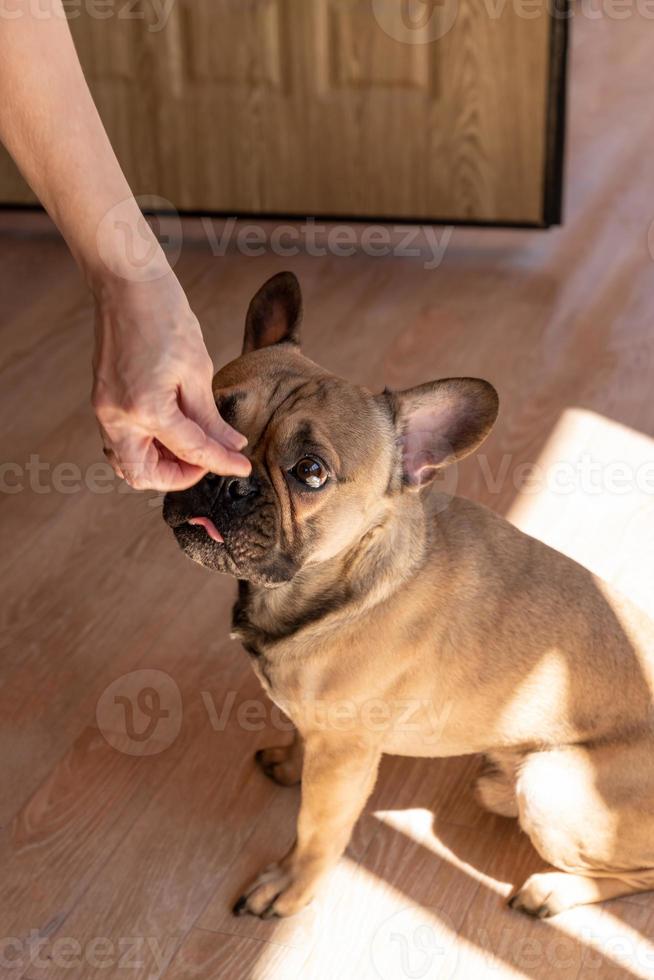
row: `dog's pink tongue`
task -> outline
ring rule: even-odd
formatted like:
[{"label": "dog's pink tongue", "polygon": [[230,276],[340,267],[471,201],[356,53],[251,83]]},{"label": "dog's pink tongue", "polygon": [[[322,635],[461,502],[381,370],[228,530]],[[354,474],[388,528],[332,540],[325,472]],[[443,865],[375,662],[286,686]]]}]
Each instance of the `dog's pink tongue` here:
[{"label": "dog's pink tongue", "polygon": [[223,542],[224,540],[222,536],[210,518],[202,516],[190,518],[187,523],[198,526],[202,526],[210,537],[217,542]]}]

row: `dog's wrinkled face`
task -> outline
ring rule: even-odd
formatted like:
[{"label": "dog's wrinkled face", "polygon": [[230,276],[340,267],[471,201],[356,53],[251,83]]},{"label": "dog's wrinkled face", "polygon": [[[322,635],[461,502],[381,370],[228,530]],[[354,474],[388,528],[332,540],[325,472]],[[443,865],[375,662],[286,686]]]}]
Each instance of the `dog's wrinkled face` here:
[{"label": "dog's wrinkled face", "polygon": [[[270,587],[290,580],[305,564],[326,561],[356,541],[381,517],[393,494],[411,486],[422,486],[433,469],[471,450],[449,445],[450,430],[443,435],[444,397],[426,404],[425,391],[415,388],[410,412],[400,397],[389,393],[379,396],[328,373],[301,354],[297,343],[302,303],[296,278],[285,272],[268,281],[251,302],[247,317],[243,355],[223,368],[214,379],[215,400],[223,418],[248,438],[246,453],[253,464],[250,478],[220,477],[210,474],[189,490],[167,494],[163,512],[185,554],[204,566]],[[469,414],[450,411],[450,429],[460,442],[472,445]],[[427,431],[426,415],[435,409],[439,418],[438,436],[428,446],[420,435]],[[488,404],[484,419],[485,434],[495,417],[496,398],[492,421]],[[481,441],[476,427],[472,449]],[[415,428],[409,424],[410,417],[418,419]]]},{"label": "dog's wrinkled face", "polygon": [[[374,499],[382,494],[390,466],[391,425],[372,396],[324,372],[287,345],[249,353],[221,370],[214,383],[217,405],[223,417],[248,437],[247,454],[253,466],[250,478],[220,478],[210,474],[190,490],[167,495],[164,513],[185,553],[211,568],[267,585],[288,580],[308,560],[323,560],[341,550],[363,525]],[[224,541],[214,541],[203,524],[189,525],[188,519],[207,516]]]},{"label": "dog's wrinkled face", "polygon": [[296,340],[301,312],[299,290],[293,277],[282,276],[265,285],[249,307],[243,355],[221,370],[214,380],[214,392],[220,415],[248,438],[246,452],[253,466],[249,479],[207,476],[188,491],[167,494],[163,512],[183,550],[193,559],[213,569],[265,585],[287,581],[308,561],[320,561],[333,556],[363,531],[388,482],[394,438],[389,412],[367,391],[327,373],[300,353]]}]

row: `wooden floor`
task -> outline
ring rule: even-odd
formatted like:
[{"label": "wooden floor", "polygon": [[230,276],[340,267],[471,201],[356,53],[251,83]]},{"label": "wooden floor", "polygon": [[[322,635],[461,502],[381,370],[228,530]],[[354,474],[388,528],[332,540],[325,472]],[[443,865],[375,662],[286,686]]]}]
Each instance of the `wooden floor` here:
[{"label": "wooden floor", "polygon": [[[280,722],[261,693],[241,649],[226,638],[233,583],[185,561],[161,520],[155,495],[83,490],[62,492],[62,462],[79,466],[85,479],[101,455],[88,400],[91,341],[90,307],[69,256],[42,220],[7,214],[0,217],[2,458],[22,467],[23,491],[1,494],[2,651],[0,692],[1,976],[12,980],[282,978],[573,978],[654,977],[654,894],[568,912],[549,922],[531,921],[505,908],[504,897],[541,863],[513,822],[478,811],[469,790],[476,759],[417,761],[389,757],[346,855],[313,906],[292,920],[267,922],[229,915],[244,880],[289,843],[299,793],[269,783],[253,764],[254,749],[280,739]],[[306,290],[306,352],[330,368],[374,387],[408,385],[437,376],[480,374],[496,384],[502,399],[500,421],[482,456],[461,468],[458,487],[597,570],[644,604],[654,605],[654,440],[654,267],[647,236],[654,213],[653,27],[634,13],[623,20],[578,18],[574,21],[566,226],[548,233],[456,230],[439,269],[424,269],[424,258],[227,256],[214,258],[198,223],[189,223],[178,269],[217,363],[237,354],[246,301],[262,279],[290,264]],[[134,738],[121,737],[114,697],[143,691],[141,705],[171,710],[151,740],[137,741],[150,717],[136,711]],[[618,461],[634,476],[623,493],[608,485],[607,466]],[[574,476],[563,492],[547,477],[557,469]],[[582,469],[588,460],[602,464],[590,485]],[[7,485],[19,479],[18,470],[3,471]]]}]

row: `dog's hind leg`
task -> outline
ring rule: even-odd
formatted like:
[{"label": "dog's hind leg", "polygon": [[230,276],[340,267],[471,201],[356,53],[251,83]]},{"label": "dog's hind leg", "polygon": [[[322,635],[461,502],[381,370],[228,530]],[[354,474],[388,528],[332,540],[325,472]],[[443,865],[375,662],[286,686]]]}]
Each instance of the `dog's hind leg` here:
[{"label": "dog's hind leg", "polygon": [[535,753],[526,758],[518,774],[517,791],[520,823],[543,858],[560,870],[532,875],[510,900],[511,907],[539,917],[550,916],[569,908],[654,888],[654,743],[649,735],[637,740],[586,747],[570,747]]},{"label": "dog's hind leg", "polygon": [[281,785],[290,786],[298,784],[301,780],[304,752],[302,739],[296,729],[292,742],[282,746],[272,747],[258,750],[255,754],[255,760],[269,778]]},{"label": "dog's hind leg", "polygon": [[476,801],[485,809],[501,816],[514,818],[518,816],[518,805],[516,795],[516,758],[508,755],[486,757],[485,766],[475,782],[474,792]]},{"label": "dog's hind leg", "polygon": [[519,890],[509,900],[510,907],[536,917],[549,917],[567,909],[580,905],[591,904],[637,892],[654,889],[654,868],[646,871],[627,874],[620,877],[593,877],[563,872],[546,872],[531,875]]}]

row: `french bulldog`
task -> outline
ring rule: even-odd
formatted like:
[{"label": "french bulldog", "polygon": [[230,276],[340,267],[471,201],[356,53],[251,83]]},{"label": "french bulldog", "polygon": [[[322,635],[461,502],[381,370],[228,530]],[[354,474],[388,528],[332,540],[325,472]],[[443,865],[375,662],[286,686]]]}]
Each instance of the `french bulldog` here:
[{"label": "french bulldog", "polygon": [[476,798],[487,810],[516,819],[552,870],[531,876],[510,898],[511,907],[544,918],[568,908],[654,887],[654,623],[581,565],[526,534],[483,506],[443,492],[434,475],[474,451],[489,433],[498,413],[498,395],[487,381],[469,378],[436,380],[408,390],[374,393],[329,373],[301,353],[298,339],[303,306],[298,281],[288,272],[267,281],[251,301],[247,314],[242,355],[215,375],[214,398],[223,417],[247,436],[252,472],[248,479],[208,475],[190,490],[167,494],[163,513],[184,552],[196,562],[239,579],[232,623],[268,696],[290,717],[297,731],[291,744],[261,750],[256,756],[265,773],[283,786],[301,782],[301,805],[293,848],[248,885],[233,910],[263,917],[292,915],[312,899],[321,879],[339,859],[374,784],[382,753],[435,757],[480,753],[486,762],[476,785]]}]

